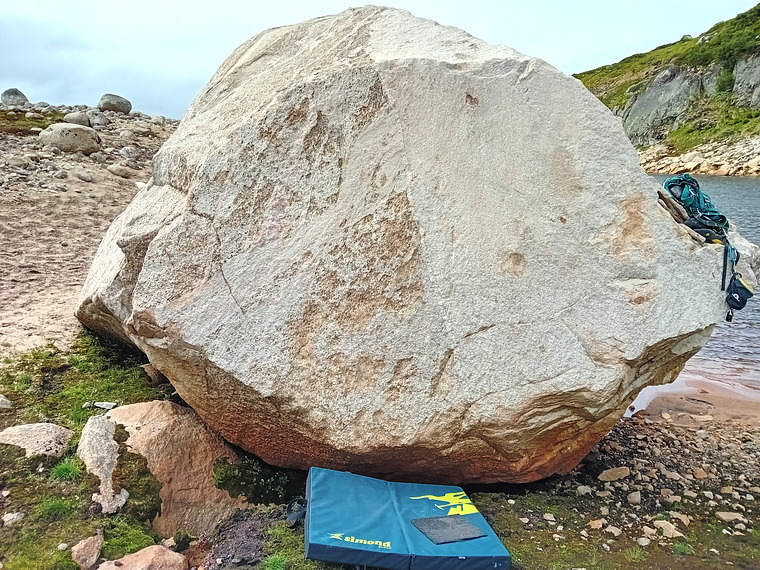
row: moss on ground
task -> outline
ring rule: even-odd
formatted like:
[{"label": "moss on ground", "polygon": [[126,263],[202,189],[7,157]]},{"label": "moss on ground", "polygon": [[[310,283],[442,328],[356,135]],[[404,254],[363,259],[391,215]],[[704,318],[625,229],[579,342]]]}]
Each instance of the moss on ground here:
[{"label": "moss on ground", "polygon": [[232,464],[227,458],[219,458],[214,465],[214,482],[216,487],[227,491],[233,497],[244,496],[247,502],[261,504],[286,504],[295,498],[303,495],[306,481],[306,472],[293,469],[283,469],[270,466],[257,457],[239,450],[240,459]]},{"label": "moss on ground", "polygon": [[13,425],[36,422],[50,422],[72,429],[75,435],[61,459],[40,456],[29,458],[16,446],[0,445],[0,489],[8,494],[0,499],[0,510],[4,513],[24,513],[23,519],[9,527],[0,527],[0,557],[4,570],[20,570],[77,569],[69,550],[59,551],[57,545],[64,543],[71,546],[103,529],[104,535],[103,555],[114,559],[156,543],[159,538],[147,523],[160,509],[159,484],[148,471],[145,459],[126,450],[126,431],[116,428],[120,444],[120,456],[114,475],[115,487],[128,489],[130,498],[123,512],[114,516],[103,515],[91,498],[100,485],[97,478],[87,473],[75,452],[81,430],[89,417],[104,411],[84,405],[96,401],[117,401],[124,404],[168,398],[169,386],[151,387],[149,379],[139,365],[147,361],[140,353],[85,332],[79,335],[71,349],[63,352],[52,345],[5,357],[0,365],[0,392],[13,403],[10,409],[0,411],[0,429]]},{"label": "moss on ground", "polygon": [[5,133],[21,135],[31,135],[36,134],[31,128],[39,128],[44,129],[54,123],[61,122],[65,114],[52,108],[39,113],[43,118],[26,118],[26,111],[20,110],[0,110],[0,133]]}]

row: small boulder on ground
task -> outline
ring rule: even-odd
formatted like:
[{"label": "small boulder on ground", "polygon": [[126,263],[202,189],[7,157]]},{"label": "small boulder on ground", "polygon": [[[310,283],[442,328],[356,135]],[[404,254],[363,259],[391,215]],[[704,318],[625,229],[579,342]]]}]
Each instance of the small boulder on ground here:
[{"label": "small boulder on ground", "polygon": [[110,110],[111,111],[120,112],[126,114],[130,112],[132,108],[132,105],[130,101],[123,97],[113,94],[106,93],[101,98],[98,104],[98,108],[102,111]]},{"label": "small boulder on ground", "polygon": [[40,139],[43,145],[57,148],[64,152],[83,152],[86,156],[100,150],[100,137],[94,129],[77,124],[63,123],[56,123],[48,127],[39,134]]},{"label": "small boulder on ground", "polygon": [[73,561],[77,563],[82,570],[89,570],[97,565],[104,539],[102,530],[98,530],[97,534],[81,541],[72,547],[71,554]]},{"label": "small boulder on ground", "polygon": [[186,557],[163,546],[159,545],[153,545],[135,553],[127,555],[118,560],[105,562],[99,566],[99,570],[187,570],[189,567]]},{"label": "small boulder on ground", "polygon": [[69,113],[64,116],[63,121],[67,123],[81,125],[86,127],[90,127],[90,120],[86,113],[78,111],[76,112]]},{"label": "small boulder on ground", "polygon": [[99,126],[107,126],[110,122],[104,113],[98,109],[89,109],[85,112],[90,122],[90,126],[94,127]]},{"label": "small boulder on ground", "polygon": [[0,93],[0,103],[11,106],[22,106],[29,103],[28,98],[19,89],[15,88],[10,88]]},{"label": "small boulder on ground", "polygon": [[0,443],[14,445],[24,449],[28,458],[37,455],[45,455],[60,458],[74,433],[71,430],[51,423],[36,423],[13,426],[0,432]]}]

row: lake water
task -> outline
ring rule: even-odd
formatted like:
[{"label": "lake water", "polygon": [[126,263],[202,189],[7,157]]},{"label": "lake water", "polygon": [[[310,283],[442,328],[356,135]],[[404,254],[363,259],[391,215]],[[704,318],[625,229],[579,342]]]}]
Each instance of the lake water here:
[{"label": "lake water", "polygon": [[[718,382],[734,386],[741,394],[747,394],[747,388],[751,388],[752,395],[760,397],[760,290],[742,311],[735,311],[733,323],[722,322],[718,324],[711,338],[699,353],[689,361],[680,376],[678,381],[691,380],[704,380]],[[714,205],[734,223],[745,238],[754,243],[760,244],[760,178],[740,177],[714,177],[702,176],[697,177],[701,190],[708,194]],[[658,175],[652,177],[661,182],[668,176]]]}]

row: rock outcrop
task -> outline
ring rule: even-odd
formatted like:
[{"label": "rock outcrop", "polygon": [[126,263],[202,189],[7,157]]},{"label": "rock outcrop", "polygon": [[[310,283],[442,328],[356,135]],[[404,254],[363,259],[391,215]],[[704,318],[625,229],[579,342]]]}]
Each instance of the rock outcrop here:
[{"label": "rock outcrop", "polygon": [[704,92],[702,77],[699,73],[686,69],[670,66],[661,71],[647,88],[630,99],[622,114],[625,129],[632,142],[637,145],[647,145],[664,138],[670,130],[677,128],[681,119],[694,101]]},{"label": "rock outcrop", "polygon": [[86,326],[138,345],[207,423],[229,440],[278,465],[304,468],[315,465],[395,478],[455,482],[528,481],[571,469],[613,426],[642,387],[672,380],[726,312],[720,288],[721,248],[696,244],[657,202],[657,183],[645,176],[618,120],[580,84],[543,62],[397,10],[369,7],[261,33],[232,53],[193,104],[181,124],[154,159],[153,179],[109,229],[92,265],[76,314]]},{"label": "rock outcrop", "polygon": [[[746,59],[741,59],[731,68],[725,70],[719,63],[701,68],[669,65],[657,73],[654,79],[642,81],[628,89],[631,96],[624,108],[615,110],[623,120],[625,130],[634,145],[647,146],[655,144],[663,140],[669,132],[680,127],[693,113],[694,106],[705,97],[715,97],[718,93],[718,79],[722,72],[730,71],[734,81],[727,92],[734,106],[741,107],[760,108],[760,57],[752,56]],[[711,118],[705,117],[705,121],[708,125]]]}]

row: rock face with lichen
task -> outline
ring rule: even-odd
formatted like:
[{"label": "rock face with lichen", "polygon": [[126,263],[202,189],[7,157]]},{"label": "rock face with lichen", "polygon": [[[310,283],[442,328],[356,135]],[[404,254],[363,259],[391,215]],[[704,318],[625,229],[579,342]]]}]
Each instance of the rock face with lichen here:
[{"label": "rock face with lichen", "polygon": [[85,326],[138,345],[201,417],[225,438],[276,465],[305,468],[314,465],[395,478],[451,482],[529,481],[571,469],[610,429],[643,386],[671,381],[707,338],[725,308],[719,287],[722,249],[694,242],[657,202],[657,184],[644,174],[619,122],[578,82],[541,61],[395,9],[367,7],[261,33],[237,49],[219,69],[155,159],[153,179],[109,229],[94,261],[76,313]]}]

